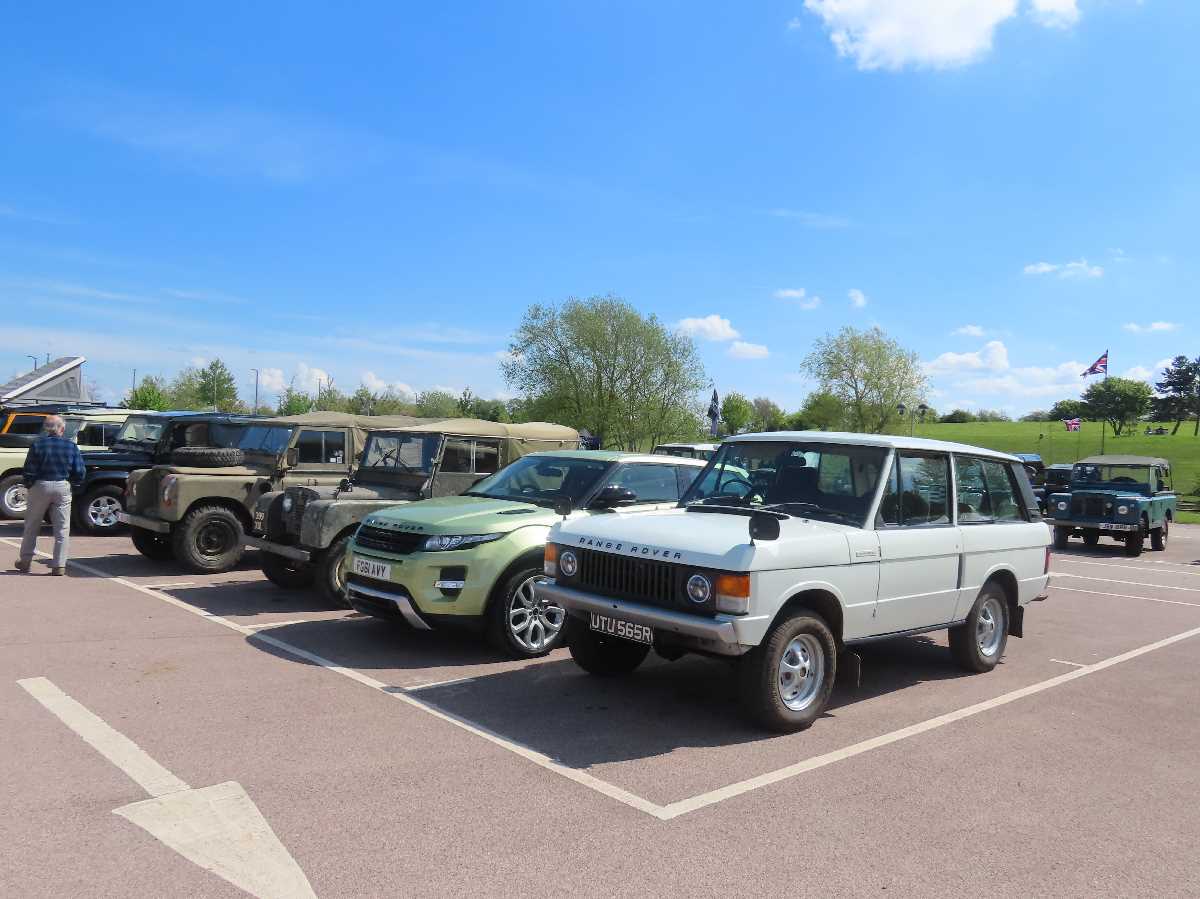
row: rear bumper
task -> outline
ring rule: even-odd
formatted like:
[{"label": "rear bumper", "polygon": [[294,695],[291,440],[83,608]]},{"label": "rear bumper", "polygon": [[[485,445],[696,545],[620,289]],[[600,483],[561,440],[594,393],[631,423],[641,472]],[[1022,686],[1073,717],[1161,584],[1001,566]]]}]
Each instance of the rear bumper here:
[{"label": "rear bumper", "polygon": [[273,554],[297,561],[310,562],[312,554],[307,550],[294,546],[283,544],[252,536],[246,535],[243,539],[244,544]]},{"label": "rear bumper", "polygon": [[1126,532],[1132,532],[1140,530],[1140,524],[1134,523],[1098,522],[1045,519],[1047,524],[1054,527],[1063,527],[1075,529]]},{"label": "rear bumper", "polygon": [[598,596],[552,583],[540,583],[534,588],[539,596],[564,608],[571,615],[582,619],[592,612],[605,615],[614,615],[635,623],[650,625],[655,631],[656,640],[661,637],[723,655],[742,655],[761,641],[761,634],[765,627],[764,620],[759,618],[702,617],[638,603]]},{"label": "rear bumper", "polygon": [[167,535],[172,529],[171,523],[122,511],[117,514],[118,520],[124,524]]}]

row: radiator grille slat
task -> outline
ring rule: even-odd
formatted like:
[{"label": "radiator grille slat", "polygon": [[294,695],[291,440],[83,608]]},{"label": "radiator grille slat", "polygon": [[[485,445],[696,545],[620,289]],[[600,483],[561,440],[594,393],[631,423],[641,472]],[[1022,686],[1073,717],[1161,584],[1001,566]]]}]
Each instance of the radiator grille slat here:
[{"label": "radiator grille slat", "polygon": [[685,589],[686,580],[698,569],[683,567],[677,564],[638,556],[626,556],[583,548],[572,548],[579,562],[577,574],[569,582],[571,586],[597,594],[708,616],[715,614],[715,597],[702,605],[688,600]]},{"label": "radiator grille slat", "polygon": [[399,532],[364,524],[360,527],[355,536],[355,543],[361,547],[402,555],[409,554],[417,550],[425,541],[427,535],[405,532]]}]

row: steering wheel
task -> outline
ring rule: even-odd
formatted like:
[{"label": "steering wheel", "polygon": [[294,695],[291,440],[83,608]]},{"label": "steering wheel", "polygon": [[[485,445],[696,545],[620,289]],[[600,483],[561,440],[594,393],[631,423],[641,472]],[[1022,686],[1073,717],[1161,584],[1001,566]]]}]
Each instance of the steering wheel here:
[{"label": "steering wheel", "polygon": [[[740,499],[744,499],[750,495],[755,489],[753,484],[748,480],[738,477],[733,477],[722,484],[717,496],[730,496]],[[744,492],[732,491],[728,489],[730,486],[739,487],[745,487]]]}]

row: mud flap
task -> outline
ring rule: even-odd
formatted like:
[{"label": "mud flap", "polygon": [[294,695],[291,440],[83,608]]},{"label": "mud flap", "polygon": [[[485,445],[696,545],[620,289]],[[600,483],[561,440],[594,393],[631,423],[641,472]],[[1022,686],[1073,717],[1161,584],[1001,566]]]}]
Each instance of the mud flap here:
[{"label": "mud flap", "polygon": [[1018,605],[1015,609],[1014,613],[1010,615],[1009,630],[1009,635],[1020,638],[1023,638],[1023,618],[1025,610],[1022,606]]},{"label": "mud flap", "polygon": [[861,672],[862,666],[861,657],[857,653],[847,649],[842,651],[838,657],[837,664],[837,681],[848,683],[856,690],[861,686]]}]

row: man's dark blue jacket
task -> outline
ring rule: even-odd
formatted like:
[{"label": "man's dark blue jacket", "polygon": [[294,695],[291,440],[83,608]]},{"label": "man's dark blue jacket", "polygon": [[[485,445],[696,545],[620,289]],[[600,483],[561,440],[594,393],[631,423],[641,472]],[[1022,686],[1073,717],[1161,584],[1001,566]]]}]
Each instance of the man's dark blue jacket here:
[{"label": "man's dark blue jacket", "polygon": [[23,478],[26,486],[32,486],[35,481],[69,481],[76,486],[81,485],[86,473],[85,465],[77,445],[72,441],[63,437],[47,435],[37,439],[29,449],[23,471]]}]

